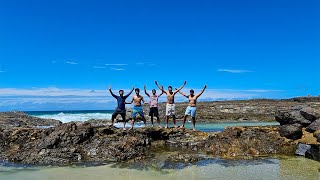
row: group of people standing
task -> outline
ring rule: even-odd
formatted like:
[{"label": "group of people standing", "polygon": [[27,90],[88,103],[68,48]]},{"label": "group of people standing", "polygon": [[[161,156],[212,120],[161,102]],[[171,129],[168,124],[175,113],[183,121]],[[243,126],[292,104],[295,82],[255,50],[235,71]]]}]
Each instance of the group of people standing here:
[{"label": "group of people standing", "polygon": [[[165,128],[169,128],[168,127],[169,118],[172,117],[174,126],[176,128],[175,103],[174,97],[178,92],[189,100],[189,104],[186,109],[184,117],[182,126],[179,128],[184,128],[185,123],[188,116],[192,117],[193,130],[195,130],[196,116],[196,109],[197,111],[196,105],[198,97],[202,95],[205,90],[207,86],[205,85],[201,92],[199,94],[195,94],[193,89],[190,90],[190,94],[188,95],[180,91],[186,84],[186,80],[180,88],[176,88],[173,92],[172,86],[168,86],[168,90],[164,90],[164,87],[159,85],[157,81],[155,81],[156,86],[158,87],[161,92],[158,96],[155,89],[152,90],[152,94],[149,94],[146,89],[146,84],[144,87],[144,92],[150,99],[149,103],[150,107],[149,116],[151,117],[151,121],[152,127],[154,127],[153,118],[157,118],[158,127],[161,128],[159,115],[158,104],[159,97],[165,93],[167,97],[166,106],[166,124]],[[137,120],[138,113],[143,120],[146,127],[146,119],[143,112],[142,103],[147,103],[144,98],[140,94],[140,89],[132,87],[132,90],[125,96],[123,90],[119,90],[119,96],[115,95],[112,91],[110,85],[108,89],[111,94],[117,101],[117,107],[112,115],[112,125],[113,127],[116,116],[120,114],[123,120],[124,124],[123,128],[125,131],[126,119],[126,113],[125,104],[130,104],[134,103],[132,115],[133,121],[132,119],[132,124],[130,129],[133,129],[135,121]],[[135,94],[132,98],[130,102],[126,102],[126,100],[135,89]]]}]

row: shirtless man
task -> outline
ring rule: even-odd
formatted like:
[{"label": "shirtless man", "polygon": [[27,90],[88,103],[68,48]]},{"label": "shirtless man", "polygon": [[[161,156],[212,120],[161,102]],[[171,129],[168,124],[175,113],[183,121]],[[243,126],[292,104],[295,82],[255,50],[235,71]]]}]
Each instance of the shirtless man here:
[{"label": "shirtless man", "polygon": [[133,101],[134,103],[134,104],[132,116],[133,118],[132,123],[132,127],[129,129],[133,129],[134,125],[134,123],[136,120],[137,113],[138,114],[139,114],[143,120],[144,121],[144,125],[146,128],[146,120],[144,116],[141,100],[144,104],[145,102],[145,101],[143,97],[139,94],[141,89],[137,88],[135,90],[136,95],[134,95],[131,101],[131,102],[125,104],[132,104]]},{"label": "shirtless man", "polygon": [[117,107],[112,115],[112,125],[110,126],[114,126],[114,120],[118,114],[120,114],[122,118],[124,123],[124,128],[123,128],[125,131],[126,119],[125,119],[126,117],[125,100],[128,98],[133,91],[134,89],[134,87],[132,87],[132,89],[128,94],[124,96],[124,92],[123,90],[119,90],[119,94],[120,96],[115,95],[112,91],[110,86],[109,85],[108,89],[112,96],[116,99],[117,99]]},{"label": "shirtless man", "polygon": [[162,90],[161,94],[157,95],[155,89],[152,90],[152,95],[149,94],[146,89],[146,85],[144,85],[144,91],[146,95],[150,98],[150,108],[149,115],[151,118],[152,127],[154,127],[153,119],[154,115],[157,119],[159,129],[160,128],[161,128],[159,115],[158,108],[158,100],[160,96],[164,93],[163,90],[163,85],[161,88],[161,92]]},{"label": "shirtless man", "polygon": [[192,88],[190,91],[190,95],[187,95],[179,90],[179,93],[186,97],[189,101],[189,105],[186,109],[185,114],[183,121],[183,125],[179,127],[182,128],[184,128],[185,122],[188,116],[191,115],[192,119],[193,129],[194,132],[195,130],[196,114],[196,108],[197,98],[201,96],[205,90],[207,86],[205,85],[203,89],[199,94],[195,95],[194,96],[194,91]]},{"label": "shirtless man", "polygon": [[184,81],[184,84],[178,89],[175,90],[177,91],[172,91],[172,86],[170,86],[168,87],[168,91],[163,90],[160,86],[159,86],[157,81],[155,81],[155,83],[159,89],[163,91],[167,96],[166,113],[166,127],[164,128],[168,128],[168,124],[169,118],[171,115],[173,118],[174,127],[176,128],[177,127],[176,124],[175,109],[175,105],[174,96],[186,85],[186,81]]}]

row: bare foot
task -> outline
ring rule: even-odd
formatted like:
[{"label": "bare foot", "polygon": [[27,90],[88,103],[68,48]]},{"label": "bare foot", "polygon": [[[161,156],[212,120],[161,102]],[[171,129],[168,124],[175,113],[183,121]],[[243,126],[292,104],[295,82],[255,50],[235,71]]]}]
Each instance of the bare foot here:
[{"label": "bare foot", "polygon": [[193,127],[193,131],[196,131],[195,127],[194,129]]},{"label": "bare foot", "polygon": [[175,126],[174,124],[174,128],[177,128],[176,124]]},{"label": "bare foot", "polygon": [[158,128],[162,128],[162,126],[160,125],[158,125]]},{"label": "bare foot", "polygon": [[167,130],[168,126],[168,125],[166,125],[165,127]]},{"label": "bare foot", "polygon": [[184,126],[180,126],[179,128],[181,129],[185,129]]},{"label": "bare foot", "polygon": [[123,130],[126,131],[126,128],[124,126]]}]

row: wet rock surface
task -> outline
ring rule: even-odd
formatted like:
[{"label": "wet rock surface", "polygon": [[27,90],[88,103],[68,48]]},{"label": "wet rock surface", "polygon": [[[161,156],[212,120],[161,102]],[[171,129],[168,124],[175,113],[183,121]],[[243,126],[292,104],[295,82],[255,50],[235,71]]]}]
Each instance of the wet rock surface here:
[{"label": "wet rock surface", "polygon": [[320,153],[319,149],[320,145],[320,130],[319,109],[308,107],[304,107],[293,111],[277,111],[275,119],[281,124],[280,131],[280,135],[289,139],[295,140],[298,144],[296,148],[296,155],[300,155],[316,160],[320,160]]},{"label": "wet rock surface", "polygon": [[199,153],[227,158],[238,158],[260,156],[274,154],[294,154],[295,144],[280,136],[278,132],[278,127],[237,127],[227,128],[224,132],[216,133],[206,133],[199,131],[195,131],[173,128],[169,129],[159,128],[142,128],[126,131],[112,127],[93,125],[89,123],[66,123],[55,127],[46,129],[32,128],[22,128],[0,129],[0,156],[2,160],[32,164],[49,164],[64,165],[72,163],[87,162],[99,162],[110,161],[115,162],[138,161],[142,160],[150,156],[150,149],[159,147],[163,148],[165,147],[179,149],[178,153],[167,158],[166,161],[171,162],[178,162],[191,163],[204,159],[195,154]]},{"label": "wet rock surface", "polygon": [[23,127],[45,126],[56,126],[62,123],[60,121],[52,119],[47,119],[39,118],[27,115],[26,113],[17,111],[13,111],[11,112],[0,112],[0,127],[3,128]]}]

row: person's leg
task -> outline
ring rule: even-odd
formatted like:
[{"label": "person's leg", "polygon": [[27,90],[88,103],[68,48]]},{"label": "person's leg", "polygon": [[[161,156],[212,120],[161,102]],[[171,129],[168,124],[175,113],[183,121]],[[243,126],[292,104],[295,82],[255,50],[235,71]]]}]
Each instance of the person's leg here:
[{"label": "person's leg", "polygon": [[165,128],[168,128],[168,124],[170,113],[170,108],[168,104],[166,106],[166,124]]},{"label": "person's leg", "polygon": [[126,124],[126,114],[124,113],[121,114],[123,120],[124,126],[123,125],[123,130],[126,130],[125,126]]},{"label": "person's leg", "polygon": [[162,128],[160,121],[160,120],[159,116],[155,118],[157,118],[158,127],[161,128]]},{"label": "person's leg", "polygon": [[136,119],[137,111],[134,106],[132,114],[132,121],[130,130],[133,129],[134,125]]},{"label": "person's leg", "polygon": [[146,127],[146,119],[144,115],[144,113],[142,108],[143,107],[139,108],[139,114],[144,122],[144,127]]},{"label": "person's leg", "polygon": [[177,128],[176,121],[176,117],[177,116],[173,115],[173,119],[174,127]]},{"label": "person's leg", "polygon": [[112,114],[112,122],[111,126],[114,126],[114,121],[116,117],[118,114],[116,111]]},{"label": "person's leg", "polygon": [[132,122],[130,130],[132,130],[134,128],[134,124],[136,120],[136,118],[135,116],[132,120]]},{"label": "person's leg", "polygon": [[193,131],[195,131],[196,115],[196,107],[192,107],[191,111],[192,121],[193,127]]},{"label": "person's leg", "polygon": [[189,114],[190,116],[190,112],[189,105],[186,109],[185,114],[183,120],[183,122],[182,126],[179,127],[184,128],[185,123],[188,116]]},{"label": "person's leg", "polygon": [[177,128],[176,122],[175,109],[175,104],[173,104],[172,107],[171,111],[173,116],[173,119],[174,127]]},{"label": "person's leg", "polygon": [[153,115],[151,115],[151,122],[153,128],[154,126],[153,119]]},{"label": "person's leg", "polygon": [[157,107],[155,107],[154,110],[154,115],[157,119],[158,127],[161,127],[160,124],[159,112]]},{"label": "person's leg", "polygon": [[165,128],[169,128],[168,127],[169,116],[166,116],[166,124]]},{"label": "person's leg", "polygon": [[192,117],[193,131],[197,130],[195,128],[196,118],[194,117]]},{"label": "person's leg", "polygon": [[180,127],[180,128],[184,128],[186,120],[188,116],[189,115],[184,115],[183,122],[183,123]]}]

